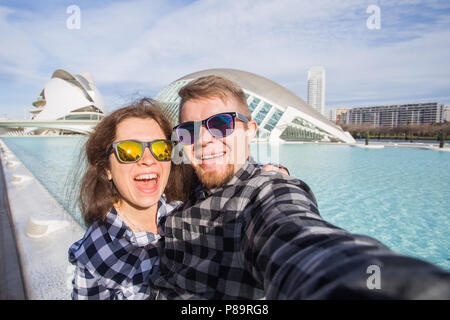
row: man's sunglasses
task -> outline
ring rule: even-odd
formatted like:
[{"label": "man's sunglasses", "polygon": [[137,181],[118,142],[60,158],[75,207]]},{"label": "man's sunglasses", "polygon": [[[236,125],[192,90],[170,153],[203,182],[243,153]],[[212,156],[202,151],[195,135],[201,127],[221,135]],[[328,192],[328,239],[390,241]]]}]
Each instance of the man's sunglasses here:
[{"label": "man's sunglasses", "polygon": [[113,149],[114,150],[118,160],[122,163],[133,163],[137,162],[143,157],[144,151],[147,146],[156,160],[161,161],[170,161],[172,157],[172,153],[174,148],[174,141],[160,139],[149,142],[145,142],[133,140],[128,140],[113,142],[110,146],[107,153],[109,155]]},{"label": "man's sunglasses", "polygon": [[[201,126],[205,126],[212,136],[219,138],[223,138],[233,133],[235,126],[235,120],[236,118],[244,122],[248,122],[249,121],[247,117],[239,113],[235,112],[228,112],[214,115],[204,120],[184,122],[174,127],[173,129],[176,133],[179,140],[181,144],[186,145],[191,145],[197,140],[200,130]],[[197,136],[196,138],[195,133]]]}]

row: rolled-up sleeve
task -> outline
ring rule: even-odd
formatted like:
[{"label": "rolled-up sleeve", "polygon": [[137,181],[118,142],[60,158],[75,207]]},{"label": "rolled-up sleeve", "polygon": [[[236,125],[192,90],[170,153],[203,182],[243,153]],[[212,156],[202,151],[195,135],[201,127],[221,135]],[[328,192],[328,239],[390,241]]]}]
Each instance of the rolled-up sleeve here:
[{"label": "rolled-up sleeve", "polygon": [[261,186],[255,199],[253,208],[244,223],[241,247],[241,254],[245,267],[261,285],[264,289],[267,299],[352,299],[356,298],[381,299],[450,299],[450,273],[424,261],[398,254],[371,237],[349,233],[323,220],[320,216],[313,194],[305,184],[295,179],[288,180],[274,179]]}]

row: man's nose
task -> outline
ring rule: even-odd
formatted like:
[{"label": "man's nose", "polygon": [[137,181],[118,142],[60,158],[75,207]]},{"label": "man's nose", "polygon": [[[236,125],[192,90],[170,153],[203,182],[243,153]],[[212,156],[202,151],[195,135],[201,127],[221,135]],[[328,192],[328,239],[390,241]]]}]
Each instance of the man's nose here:
[{"label": "man's nose", "polygon": [[198,129],[200,130],[198,138],[199,139],[195,142],[200,146],[208,144],[208,143],[214,141],[212,140],[216,139],[209,131],[206,127],[207,126],[202,126]]}]

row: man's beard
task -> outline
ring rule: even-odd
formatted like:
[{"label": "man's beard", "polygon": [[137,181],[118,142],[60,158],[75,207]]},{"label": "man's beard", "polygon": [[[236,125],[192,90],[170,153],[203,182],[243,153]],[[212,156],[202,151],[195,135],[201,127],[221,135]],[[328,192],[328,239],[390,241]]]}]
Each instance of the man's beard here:
[{"label": "man's beard", "polygon": [[205,171],[199,166],[194,167],[196,173],[199,179],[207,189],[211,189],[219,187],[224,185],[230,181],[233,177],[235,173],[234,170],[234,164],[226,164],[226,168],[225,172],[219,173],[216,171]]}]

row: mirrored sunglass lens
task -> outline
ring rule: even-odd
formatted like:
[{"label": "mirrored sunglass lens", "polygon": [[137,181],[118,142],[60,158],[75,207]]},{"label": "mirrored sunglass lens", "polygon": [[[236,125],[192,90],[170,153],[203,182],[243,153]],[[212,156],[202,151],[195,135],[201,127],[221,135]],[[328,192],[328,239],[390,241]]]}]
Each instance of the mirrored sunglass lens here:
[{"label": "mirrored sunglass lens", "polygon": [[117,146],[117,154],[120,160],[124,162],[134,162],[139,160],[142,154],[142,145],[139,143],[132,141],[123,141],[125,142],[120,142]]},{"label": "mirrored sunglass lens", "polygon": [[181,124],[177,129],[177,135],[180,142],[185,145],[189,145],[194,143],[194,122],[188,122]]},{"label": "mirrored sunglass lens", "polygon": [[172,153],[173,147],[172,143],[171,143],[167,141],[157,141],[153,143],[152,144],[152,149],[153,153],[157,159],[158,160],[163,161],[167,161],[171,160]]},{"label": "mirrored sunglass lens", "polygon": [[208,128],[212,135],[219,138],[225,137],[233,132],[234,127],[233,118],[231,115],[227,114],[221,114],[213,117],[208,120],[207,125]]}]

